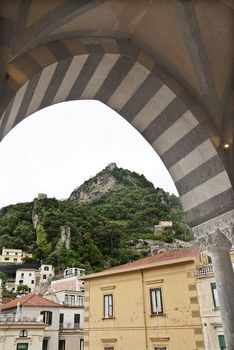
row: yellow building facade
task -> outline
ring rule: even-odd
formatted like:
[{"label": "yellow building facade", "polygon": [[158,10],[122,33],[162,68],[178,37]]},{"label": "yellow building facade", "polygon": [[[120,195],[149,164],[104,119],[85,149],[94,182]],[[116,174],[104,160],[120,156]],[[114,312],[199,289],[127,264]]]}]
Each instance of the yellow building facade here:
[{"label": "yellow building facade", "polygon": [[11,249],[3,247],[2,252],[2,253],[0,256],[0,263],[6,263],[21,264],[23,263],[25,258],[28,257],[28,258],[32,258],[32,254],[27,253],[23,251],[21,250],[23,249]]},{"label": "yellow building facade", "polygon": [[128,349],[135,350],[187,350],[204,349],[204,342],[196,284],[196,266],[197,248],[190,248],[172,252],[163,253],[98,273],[86,276],[85,280],[86,302],[85,300],[84,340],[85,350],[124,350]]}]

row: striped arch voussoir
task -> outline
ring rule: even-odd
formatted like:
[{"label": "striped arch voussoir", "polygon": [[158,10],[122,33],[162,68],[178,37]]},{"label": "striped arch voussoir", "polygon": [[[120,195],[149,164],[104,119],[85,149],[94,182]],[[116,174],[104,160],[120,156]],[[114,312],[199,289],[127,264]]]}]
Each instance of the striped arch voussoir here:
[{"label": "striped arch voussoir", "polygon": [[38,110],[59,102],[82,99],[97,99],[115,110],[137,129],[150,144],[160,156],[170,173],[178,189],[188,222],[193,226],[197,225],[233,208],[233,191],[224,166],[206,130],[207,116],[184,89],[156,63],[154,59],[134,46],[130,41],[107,38],[89,38],[66,39],[48,43],[33,49],[12,61],[8,66],[9,82],[12,86],[12,95],[7,96],[2,103],[5,109],[0,122],[0,140],[4,137],[17,123]]}]

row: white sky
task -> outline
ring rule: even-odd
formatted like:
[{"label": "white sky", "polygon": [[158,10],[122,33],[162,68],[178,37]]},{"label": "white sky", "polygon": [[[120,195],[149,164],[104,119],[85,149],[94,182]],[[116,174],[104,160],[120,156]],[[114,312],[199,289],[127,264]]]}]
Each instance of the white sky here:
[{"label": "white sky", "polygon": [[61,199],[67,198],[75,188],[104,168],[111,162],[115,162],[120,167],[128,169],[144,175],[150,181],[154,183],[155,187],[162,187],[168,192],[177,194],[177,191],[169,174],[162,162],[150,145],[132,126],[115,112],[100,102],[94,101],[73,101],[54,105],[37,112],[16,126],[3,140],[0,144],[0,162],[1,166],[0,177],[0,208],[6,205],[33,200],[39,193],[45,193],[50,197]]}]

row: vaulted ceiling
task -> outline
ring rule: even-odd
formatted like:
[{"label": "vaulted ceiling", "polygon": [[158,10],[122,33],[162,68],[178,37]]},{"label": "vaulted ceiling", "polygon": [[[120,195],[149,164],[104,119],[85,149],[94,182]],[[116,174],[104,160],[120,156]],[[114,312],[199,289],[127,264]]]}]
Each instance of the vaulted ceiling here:
[{"label": "vaulted ceiling", "polygon": [[[28,107],[33,105],[34,91],[39,91],[38,85],[43,74],[48,79],[53,64],[60,64],[54,67],[57,73],[50,82],[53,98],[43,93],[44,101],[40,108],[59,101],[54,88],[62,90],[60,83],[66,78],[72,81],[76,70],[69,65],[79,62],[82,66],[89,55],[89,69],[79,79],[79,89],[84,89],[78,94],[74,94],[73,98],[95,98],[103,100],[102,95],[87,94],[87,89],[95,90],[92,84],[100,85],[104,80],[103,75],[107,74],[108,66],[120,65],[118,58],[123,55],[121,65],[116,71],[119,75],[111,78],[119,82],[111,85],[112,93],[118,90],[121,74],[128,74],[134,63],[141,64],[146,68],[135,69],[134,73],[140,76],[137,82],[139,86],[145,69],[153,73],[168,90],[167,96],[161,95],[166,107],[169,103],[165,102],[171,95],[177,96],[192,114],[206,132],[210,141],[223,165],[219,169],[219,173],[224,168],[233,187],[234,178],[233,140],[234,136],[234,46],[233,28],[234,20],[234,2],[229,0],[68,0],[2,0],[0,4],[0,47],[1,51],[0,62],[0,131],[1,139],[16,124],[33,111]],[[149,139],[155,137],[156,127],[147,130],[138,130]],[[105,102],[125,117],[124,112],[117,108],[110,96]],[[207,172],[210,177],[217,175],[217,165],[213,164]],[[27,108],[22,105],[20,97],[28,88],[24,100],[28,99]],[[176,122],[171,111],[164,118],[171,118],[167,125]],[[233,207],[233,195],[231,193],[227,210]],[[174,161],[164,159],[165,163],[169,169]],[[124,96],[116,94],[119,106]],[[165,139],[156,150],[160,154],[161,145],[169,142]],[[14,115],[14,122],[6,119],[10,116]],[[108,95],[108,89],[102,88],[102,92]],[[157,134],[162,131],[157,123]],[[188,130],[191,126],[186,118],[186,123]],[[68,65],[71,73],[66,76]],[[178,127],[169,131],[179,132]],[[61,101],[67,98],[61,95]],[[189,143],[185,143],[185,147],[189,147]],[[152,87],[157,90],[157,84]]]}]

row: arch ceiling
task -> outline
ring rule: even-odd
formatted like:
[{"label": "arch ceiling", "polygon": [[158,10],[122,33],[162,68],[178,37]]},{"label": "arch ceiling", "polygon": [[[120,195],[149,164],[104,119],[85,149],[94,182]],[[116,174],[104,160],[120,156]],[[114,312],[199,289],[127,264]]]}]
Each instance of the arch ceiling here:
[{"label": "arch ceiling", "polygon": [[[233,135],[234,107],[231,75],[233,68],[231,23],[233,19],[234,7],[232,1],[188,1],[172,0],[162,1],[139,0],[135,2],[115,0],[71,1],[54,0],[41,2],[35,1],[11,1],[0,2],[2,28],[0,42],[2,51],[1,60],[2,83],[0,101],[0,136],[1,140],[18,122],[36,111],[52,104],[64,101],[80,99],[97,99],[114,109],[134,126],[146,139],[160,156],[170,173],[180,194],[188,222],[194,227],[234,208],[233,183]],[[224,143],[229,143],[229,149],[223,150]]]}]

